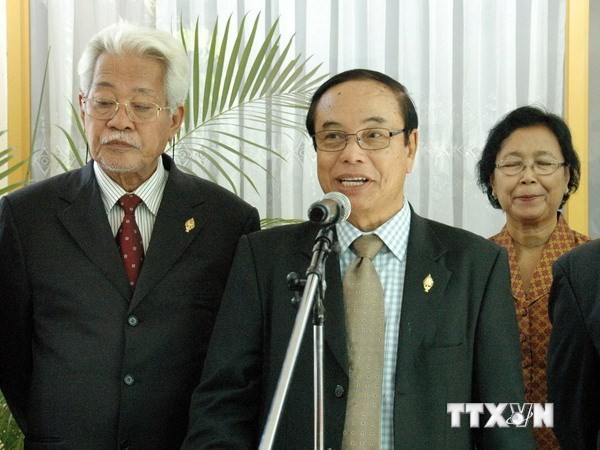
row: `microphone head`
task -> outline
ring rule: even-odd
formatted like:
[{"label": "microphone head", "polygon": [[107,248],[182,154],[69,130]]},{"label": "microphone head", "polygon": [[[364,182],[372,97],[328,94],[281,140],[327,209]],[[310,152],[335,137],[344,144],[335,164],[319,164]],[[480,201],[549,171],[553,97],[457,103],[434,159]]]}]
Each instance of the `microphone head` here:
[{"label": "microphone head", "polygon": [[339,192],[330,192],[324,196],[321,200],[314,203],[309,207],[308,213],[310,221],[324,225],[329,225],[341,222],[348,219],[350,213],[351,207],[349,199],[343,194]]},{"label": "microphone head", "polygon": [[351,211],[351,204],[349,198],[344,194],[340,192],[333,191],[328,193],[324,197],[324,199],[328,199],[337,200],[341,207],[339,222],[347,220],[350,215]]}]

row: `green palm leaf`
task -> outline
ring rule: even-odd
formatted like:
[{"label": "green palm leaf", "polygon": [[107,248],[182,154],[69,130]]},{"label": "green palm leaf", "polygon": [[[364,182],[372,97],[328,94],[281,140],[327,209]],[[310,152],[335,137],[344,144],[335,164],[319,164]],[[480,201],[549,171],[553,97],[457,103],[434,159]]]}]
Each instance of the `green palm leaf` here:
[{"label": "green palm leaf", "polygon": [[[292,36],[283,48],[280,44],[281,38],[278,32],[279,19],[269,28],[263,41],[257,40],[257,32],[260,22],[260,13],[254,20],[249,36],[245,37],[247,15],[243,17],[235,36],[233,34],[230,15],[220,37],[218,19],[215,23],[207,52],[200,51],[198,21],[194,33],[192,87],[192,104],[196,105],[196,94],[202,90],[202,111],[192,106],[191,115],[178,135],[178,142],[211,165],[216,174],[212,179],[222,179],[233,191],[238,192],[230,172],[236,172],[256,190],[256,186],[244,172],[244,162],[256,165],[266,172],[266,168],[259,164],[249,155],[258,150],[271,154],[277,158],[284,159],[282,155],[268,148],[266,130],[292,130],[296,132],[303,130],[304,114],[299,114],[298,110],[307,110],[311,92],[326,77],[317,75],[321,66],[308,67],[308,61],[299,56],[290,57],[293,40]],[[206,175],[207,167],[200,171]],[[211,159],[206,156],[213,153]],[[182,27],[181,36],[185,35]]]},{"label": "green palm leaf", "polygon": [[[25,160],[21,160],[9,167],[0,171],[0,181],[7,179],[13,173],[29,162],[27,159]],[[10,146],[5,149],[0,151],[0,167],[3,167],[15,158],[15,147]],[[27,180],[25,179],[0,188],[0,196],[26,184]],[[0,133],[0,137],[8,131],[3,129]]]},{"label": "green palm leaf", "polygon": [[[64,128],[60,126],[57,126],[66,138],[69,148],[71,157],[70,159],[75,161],[75,167],[82,167],[86,164],[80,153],[74,137]],[[79,113],[79,111],[72,102],[69,101],[72,118],[76,125],[78,135],[87,146],[87,141],[81,119]],[[74,167],[70,162],[65,162],[57,154],[51,154],[65,172]]]},{"label": "green palm leaf", "polygon": [[[258,18],[260,17],[260,13],[256,19],[250,35],[248,39],[243,53],[238,62],[237,54],[232,53],[230,61],[234,68],[237,66],[237,71],[232,90],[229,104],[229,108],[232,108],[238,97],[238,94],[243,82],[247,65],[250,59],[250,52],[252,51],[255,40],[257,30],[259,23]],[[238,32],[238,39],[241,43],[243,39],[243,33],[245,21],[247,16],[244,16]]]},{"label": "green palm leaf", "polygon": [[4,398],[0,392],[0,449],[15,450],[22,450],[24,446],[23,436],[9,410]]}]

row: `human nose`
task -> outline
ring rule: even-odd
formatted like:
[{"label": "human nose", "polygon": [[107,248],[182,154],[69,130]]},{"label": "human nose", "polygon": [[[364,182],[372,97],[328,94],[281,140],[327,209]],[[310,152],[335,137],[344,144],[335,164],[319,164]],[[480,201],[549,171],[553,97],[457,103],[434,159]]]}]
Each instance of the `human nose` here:
[{"label": "human nose", "polygon": [[112,118],[108,121],[107,126],[110,122],[115,128],[131,128],[133,123],[131,112],[130,112],[128,103],[116,103],[116,109],[114,114]]},{"label": "human nose", "polygon": [[524,161],[523,170],[521,173],[521,182],[533,182],[537,181],[537,173],[536,171],[534,162],[527,163],[525,162]]},{"label": "human nose", "polygon": [[362,161],[364,157],[365,150],[360,146],[360,137],[356,134],[348,134],[346,138],[346,145],[342,152],[342,158],[347,161]]}]

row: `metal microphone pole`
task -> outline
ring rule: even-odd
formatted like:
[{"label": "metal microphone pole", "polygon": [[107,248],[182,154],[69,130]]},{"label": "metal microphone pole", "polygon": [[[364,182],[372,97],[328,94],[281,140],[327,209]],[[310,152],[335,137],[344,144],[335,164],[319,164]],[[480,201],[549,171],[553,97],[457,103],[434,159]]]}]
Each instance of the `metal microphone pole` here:
[{"label": "metal microphone pole", "polygon": [[311,264],[307,270],[307,277],[300,306],[298,311],[274,396],[259,447],[262,450],[268,450],[272,448],[279,421],[294,369],[309,316],[312,310],[314,329],[313,333],[314,343],[314,396],[315,405],[314,422],[314,449],[324,450],[324,413],[323,390],[323,335],[324,311],[323,300],[325,289],[325,262],[332,250],[335,236],[335,223],[320,230],[314,243]]}]

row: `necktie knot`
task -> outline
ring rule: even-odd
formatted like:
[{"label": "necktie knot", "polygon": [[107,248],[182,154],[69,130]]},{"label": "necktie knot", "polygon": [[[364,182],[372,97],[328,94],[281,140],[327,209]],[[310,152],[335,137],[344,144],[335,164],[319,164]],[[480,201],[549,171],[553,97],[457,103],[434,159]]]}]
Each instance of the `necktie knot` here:
[{"label": "necktie knot", "polygon": [[133,215],[136,208],[142,201],[140,197],[134,194],[126,194],[121,196],[118,202],[125,212],[126,215]]},{"label": "necktie knot", "polygon": [[373,234],[365,234],[356,239],[352,244],[357,256],[362,258],[366,257],[371,260],[376,256],[383,246],[383,242],[377,235]]}]

